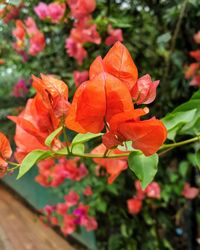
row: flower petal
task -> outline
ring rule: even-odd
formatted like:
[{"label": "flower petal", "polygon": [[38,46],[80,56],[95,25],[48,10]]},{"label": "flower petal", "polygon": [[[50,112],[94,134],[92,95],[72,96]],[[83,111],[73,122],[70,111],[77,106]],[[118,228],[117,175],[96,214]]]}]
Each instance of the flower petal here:
[{"label": "flower petal", "polygon": [[114,46],[112,47],[104,58],[103,61],[105,71],[113,75],[118,78],[124,83],[126,84],[129,90],[131,90],[136,82],[138,78],[138,71],[133,61],[129,52],[125,46],[119,42],[116,42]]}]

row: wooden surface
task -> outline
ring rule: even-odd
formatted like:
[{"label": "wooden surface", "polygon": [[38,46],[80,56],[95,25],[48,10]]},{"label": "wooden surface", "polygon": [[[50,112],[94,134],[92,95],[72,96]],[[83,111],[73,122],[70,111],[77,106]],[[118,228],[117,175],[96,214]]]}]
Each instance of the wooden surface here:
[{"label": "wooden surface", "polygon": [[30,210],[19,200],[15,196],[9,192],[0,184],[0,250],[76,250],[68,244],[64,239],[55,232],[40,221],[34,213]]}]

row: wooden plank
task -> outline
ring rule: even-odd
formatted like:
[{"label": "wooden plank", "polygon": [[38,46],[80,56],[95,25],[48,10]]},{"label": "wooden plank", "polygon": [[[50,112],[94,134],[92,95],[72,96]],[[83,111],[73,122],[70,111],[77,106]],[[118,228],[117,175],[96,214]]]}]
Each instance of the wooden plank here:
[{"label": "wooden plank", "polygon": [[71,246],[61,237],[55,232],[40,221],[35,214],[26,207],[10,193],[6,191],[4,187],[0,185],[0,250],[76,250]]}]

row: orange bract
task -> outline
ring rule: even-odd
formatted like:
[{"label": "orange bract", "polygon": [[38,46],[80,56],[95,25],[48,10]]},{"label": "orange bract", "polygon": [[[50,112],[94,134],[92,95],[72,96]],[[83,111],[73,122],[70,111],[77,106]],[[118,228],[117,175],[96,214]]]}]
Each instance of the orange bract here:
[{"label": "orange bract", "polygon": [[[140,110],[134,110],[133,114],[128,113],[124,113],[116,115],[111,119],[110,126],[110,132],[104,135],[103,139],[103,143],[108,147],[106,148],[111,148],[116,146],[120,144],[124,141],[131,141],[134,148],[140,150],[147,156],[154,154],[160,147],[165,141],[167,136],[167,132],[165,127],[162,122],[156,119],[152,119],[144,121],[139,121],[139,116],[144,115],[146,110],[138,109]],[[134,115],[135,112],[135,117]]]},{"label": "orange bract", "polygon": [[106,72],[116,77],[128,87],[129,91],[131,91],[136,82],[138,78],[138,72],[137,68],[134,63],[129,52],[125,46],[121,43],[120,42],[116,42],[114,46],[112,47],[104,58],[103,61],[100,56],[96,58],[92,64],[91,64],[89,73],[90,79],[92,79],[97,75],[102,72]]},{"label": "orange bract", "polygon": [[138,72],[137,68],[134,63],[129,52],[125,46],[119,42],[116,42],[115,44],[109,51],[103,60],[104,67],[105,71],[113,75],[118,78],[124,83],[126,84],[129,90],[131,90],[136,82],[138,77]]},{"label": "orange bract", "polygon": [[68,88],[66,84],[64,82],[53,77],[48,75],[41,74],[41,79],[34,76],[32,76],[33,80],[33,81],[32,85],[41,96],[46,106],[52,108],[55,114],[59,117],[66,114],[68,111],[69,106],[68,97]]},{"label": "orange bract", "polygon": [[103,129],[104,125],[104,121],[109,122],[110,118],[114,115],[123,112],[127,112],[133,109],[132,101],[130,93],[127,88],[120,80],[109,74],[104,72],[99,74],[91,80],[84,83],[78,88],[75,94],[70,111],[66,119],[66,126],[71,129],[77,132],[82,133],[88,132],[97,133]]},{"label": "orange bract", "polygon": [[48,148],[44,144],[46,137],[51,133],[58,127],[60,123],[60,119],[56,118],[52,110],[52,109],[46,107],[41,97],[38,93],[33,99],[29,99],[27,103],[25,108],[18,117],[11,116],[7,117],[17,124],[16,128],[15,141],[17,148],[15,156],[19,163],[27,154],[33,150],[38,149],[44,149]]},{"label": "orange bract", "polygon": [[12,150],[9,142],[7,138],[4,134],[0,132],[0,176],[3,176],[5,174],[6,168],[8,164],[5,160],[10,158],[12,153]]}]

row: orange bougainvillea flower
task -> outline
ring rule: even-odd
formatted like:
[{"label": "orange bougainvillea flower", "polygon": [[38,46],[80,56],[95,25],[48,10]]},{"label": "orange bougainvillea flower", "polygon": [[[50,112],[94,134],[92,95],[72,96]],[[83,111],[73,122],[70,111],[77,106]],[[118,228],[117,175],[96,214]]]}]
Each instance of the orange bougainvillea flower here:
[{"label": "orange bougainvillea flower", "polygon": [[[110,175],[108,179],[108,183],[111,184],[115,181],[115,179],[119,176],[122,171],[126,170],[128,166],[127,163],[126,158],[122,157],[124,158],[112,159],[94,158],[93,161],[97,164],[106,169],[107,173]],[[103,155],[106,149],[106,147],[102,144],[92,150],[91,154],[96,154]],[[112,150],[111,154],[116,154],[125,153],[123,150],[123,152],[119,150],[115,149],[116,150]]]},{"label": "orange bougainvillea flower", "polygon": [[120,80],[113,76],[104,72],[99,74],[91,80],[85,82],[78,88],[76,92],[68,115],[66,119],[66,126],[71,129],[77,132],[82,133],[90,132],[94,133],[98,133],[103,129],[104,125],[104,121],[109,122],[110,118],[114,115],[118,113],[132,111],[133,107],[132,101],[130,93],[128,89]]},{"label": "orange bougainvillea flower", "polygon": [[[33,99],[29,99],[24,110],[17,117],[13,116],[9,116],[7,117],[17,124],[16,128],[15,141],[17,147],[16,151],[15,156],[18,162],[21,162],[26,155],[33,150],[38,149],[47,149],[44,143],[47,136],[52,133],[55,129],[59,127],[60,119],[56,118],[52,110],[46,107],[42,98],[38,93]],[[54,146],[59,147],[60,143],[57,139],[54,143]]]},{"label": "orange bougainvillea flower", "polygon": [[11,157],[12,151],[10,144],[7,138],[4,134],[0,132],[0,177],[2,177],[6,172],[8,163],[5,160],[10,158]]},{"label": "orange bougainvillea flower", "polygon": [[41,74],[41,79],[34,76],[32,76],[33,81],[32,85],[40,95],[41,95],[45,105],[47,106],[47,108],[53,109],[53,111],[57,117],[65,116],[67,113],[70,105],[68,101],[68,88],[66,84],[64,82],[49,75],[47,75]]},{"label": "orange bougainvillea flower", "polygon": [[138,78],[138,72],[137,68],[134,63],[129,52],[125,46],[121,43],[120,42],[116,42],[114,46],[109,50],[107,54],[104,58],[103,61],[98,58],[98,60],[95,60],[91,66],[90,69],[89,76],[90,74],[90,79],[94,78],[98,73],[104,71],[114,76],[123,82],[128,88],[131,92],[131,90],[135,84]]},{"label": "orange bougainvillea flower", "polygon": [[133,109],[132,98],[130,92],[136,81],[138,76],[136,67],[127,49],[118,41],[111,49],[103,60],[100,56],[95,59],[90,68],[89,75],[90,80],[84,83],[77,89],[68,115],[66,119],[66,126],[72,130],[81,133],[91,132],[96,133],[100,132],[103,129],[105,121],[107,124],[113,115],[123,112],[129,112]]},{"label": "orange bougainvillea flower", "polygon": [[166,139],[167,133],[166,129],[162,122],[156,119],[152,119],[144,121],[139,121],[139,117],[147,113],[147,109],[139,109],[129,113],[123,113],[113,116],[110,122],[110,131],[104,135],[103,139],[103,143],[105,144],[107,148],[111,148],[116,146],[120,144],[125,141],[132,141],[133,148],[140,150],[147,156],[154,154],[160,147]]}]

